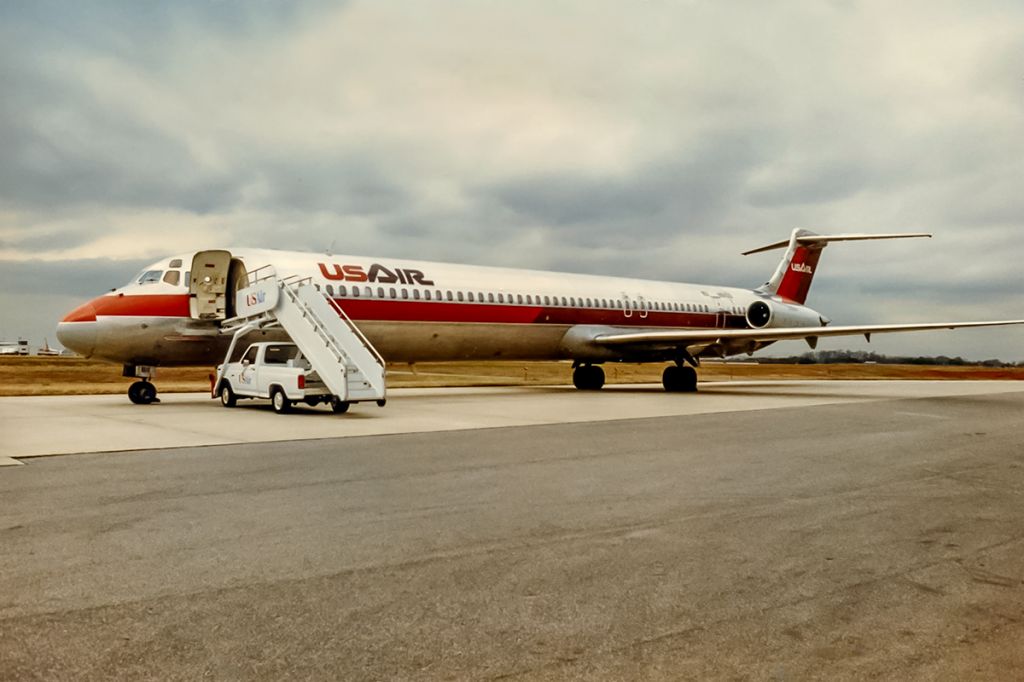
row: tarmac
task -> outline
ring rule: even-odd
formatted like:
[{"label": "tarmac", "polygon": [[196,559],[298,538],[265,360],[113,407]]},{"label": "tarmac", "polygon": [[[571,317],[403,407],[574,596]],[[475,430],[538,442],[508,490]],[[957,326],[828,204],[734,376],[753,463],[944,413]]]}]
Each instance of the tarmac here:
[{"label": "tarmac", "polygon": [[358,403],[345,415],[335,415],[324,405],[313,409],[301,404],[289,415],[274,415],[267,400],[240,401],[235,408],[226,409],[207,394],[161,394],[161,403],[147,406],[132,405],[124,395],[20,397],[0,397],[0,426],[4,434],[0,455],[9,464],[18,464],[17,458],[90,452],[132,450],[443,431],[725,413],[883,400],[1012,392],[1023,389],[1018,382],[954,381],[738,381],[701,384],[700,394],[666,394],[660,384],[608,386],[600,392],[581,392],[566,386],[550,387],[401,389],[389,391],[389,402],[382,410],[373,403]]},{"label": "tarmac", "polygon": [[0,679],[689,679],[1016,679],[1024,664],[1024,385],[1012,382],[843,382],[704,383],[697,395],[669,395],[651,387],[613,387],[598,394],[546,388],[394,390],[385,409],[362,404],[343,416],[318,408],[281,416],[256,403],[227,410],[200,395],[167,395],[159,406],[131,406],[123,396],[0,399],[1,455],[23,465],[0,468]]}]

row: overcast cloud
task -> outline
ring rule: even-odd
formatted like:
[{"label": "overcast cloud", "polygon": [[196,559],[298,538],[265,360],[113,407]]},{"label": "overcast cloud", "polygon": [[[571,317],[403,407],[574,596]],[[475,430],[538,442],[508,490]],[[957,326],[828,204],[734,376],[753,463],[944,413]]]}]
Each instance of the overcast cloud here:
[{"label": "overcast cloud", "polygon": [[[931,242],[834,245],[826,252],[809,303],[841,323],[1024,317],[1024,67],[1024,6],[1019,2],[708,2],[682,0],[545,2],[307,2],[219,0],[165,3],[69,2],[0,3],[0,336],[25,335],[38,344],[70,307],[123,281],[145,263],[166,254],[219,245],[256,246],[361,253],[755,286],[772,273],[778,254],[741,258],[738,251],[780,239],[798,226],[824,231],[934,231]],[[1024,360],[1024,330],[986,330],[876,338],[875,350]],[[827,347],[866,347],[854,340],[832,340]]]}]

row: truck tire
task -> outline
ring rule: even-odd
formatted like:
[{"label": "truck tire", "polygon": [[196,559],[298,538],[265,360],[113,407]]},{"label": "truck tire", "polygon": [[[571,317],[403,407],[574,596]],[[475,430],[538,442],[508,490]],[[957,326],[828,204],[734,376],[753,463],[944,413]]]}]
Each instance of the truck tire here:
[{"label": "truck tire", "polygon": [[291,409],[292,404],[282,388],[278,387],[274,387],[271,391],[271,401],[274,411],[279,414],[283,414],[288,413]]},{"label": "truck tire", "polygon": [[330,404],[332,409],[334,413],[341,414],[345,413],[349,410],[350,404],[349,402],[338,399],[336,396],[332,396],[330,400]]},{"label": "truck tire", "polygon": [[227,381],[223,381],[220,387],[219,395],[222,406],[230,408],[236,406],[237,398],[233,391],[229,382]]}]

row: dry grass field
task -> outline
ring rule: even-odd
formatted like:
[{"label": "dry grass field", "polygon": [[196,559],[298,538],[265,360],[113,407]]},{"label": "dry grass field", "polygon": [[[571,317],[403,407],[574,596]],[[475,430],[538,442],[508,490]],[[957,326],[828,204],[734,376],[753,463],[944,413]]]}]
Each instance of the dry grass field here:
[{"label": "dry grass field", "polygon": [[[969,379],[1024,380],[1024,368],[953,367],[868,364],[808,365],[787,365],[719,362],[706,362],[700,370],[701,380],[716,381],[742,380],[845,379],[937,379],[946,380]],[[38,395],[108,394],[125,392],[132,379],[120,377],[120,366],[79,358],[0,357],[0,396]],[[396,364],[389,366],[388,385],[394,387],[486,386],[509,385],[555,385],[571,383],[571,371],[569,362],[453,362],[441,363]],[[156,382],[162,392],[191,392],[208,390],[210,367],[183,367],[159,369]],[[604,366],[608,383],[659,383],[663,365],[608,364]]]}]

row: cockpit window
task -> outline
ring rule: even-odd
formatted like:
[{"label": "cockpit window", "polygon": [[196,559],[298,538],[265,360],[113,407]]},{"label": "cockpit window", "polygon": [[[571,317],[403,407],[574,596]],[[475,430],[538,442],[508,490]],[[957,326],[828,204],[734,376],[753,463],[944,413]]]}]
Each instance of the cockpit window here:
[{"label": "cockpit window", "polygon": [[170,268],[180,268],[182,265],[182,260],[180,259],[175,259],[171,260],[168,266]]},{"label": "cockpit window", "polygon": [[160,283],[163,271],[159,270],[151,270],[145,272],[139,277],[138,282],[140,284]]},{"label": "cockpit window", "polygon": [[180,279],[180,271],[176,270],[169,270],[164,274],[163,281],[166,283],[175,286],[179,285]]}]

